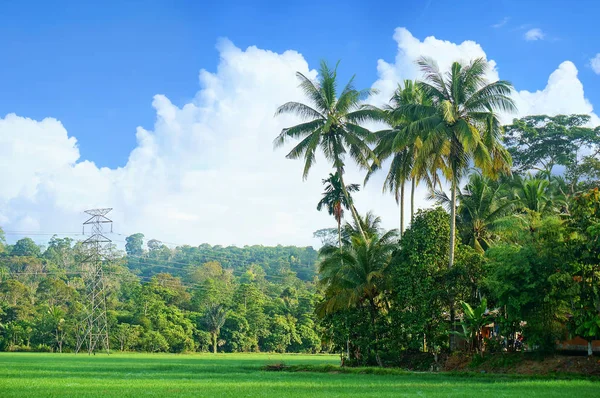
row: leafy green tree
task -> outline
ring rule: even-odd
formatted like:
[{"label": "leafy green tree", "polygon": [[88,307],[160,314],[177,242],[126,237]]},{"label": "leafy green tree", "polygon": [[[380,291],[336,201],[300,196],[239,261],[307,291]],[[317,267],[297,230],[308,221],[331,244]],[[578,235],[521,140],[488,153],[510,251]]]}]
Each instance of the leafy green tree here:
[{"label": "leafy green tree", "polygon": [[141,344],[145,351],[150,352],[164,352],[168,351],[169,347],[168,343],[165,338],[162,334],[156,331],[151,330],[146,332],[142,338]]},{"label": "leafy green tree", "polygon": [[[370,211],[363,217],[359,216],[359,223],[361,227],[367,238],[383,235],[385,233],[381,225],[382,219]],[[342,241],[344,245],[350,245],[352,237],[356,235],[360,234],[357,222],[353,222],[351,223],[346,223],[342,230]]]},{"label": "leafy green tree", "polygon": [[128,323],[121,323],[117,325],[116,330],[114,330],[114,336],[118,342],[119,346],[121,352],[126,351],[139,344],[139,339],[142,332],[141,326],[137,325],[132,325]]},{"label": "leafy green tree", "polygon": [[125,249],[128,256],[142,256],[144,252],[143,251],[143,244],[144,234],[140,233],[136,233],[126,237],[126,242]]},{"label": "leafy green tree", "polygon": [[336,243],[336,239],[338,234],[335,228],[323,228],[325,229],[320,229],[314,232],[313,234],[313,238],[316,238],[320,240],[322,246],[329,245],[335,245]]},{"label": "leafy green tree", "polygon": [[590,121],[590,115],[559,115],[555,116],[539,115],[532,115],[519,119],[515,119],[511,125],[506,126],[505,142],[513,158],[515,167],[520,172],[526,172],[536,170],[542,173],[544,177],[549,180],[552,175],[555,166],[570,166],[577,163],[579,153],[581,149],[600,143],[600,134],[596,134],[591,128],[585,127]]},{"label": "leafy green tree", "polygon": [[569,227],[573,233],[569,242],[569,254],[573,257],[574,269],[574,279],[576,283],[576,291],[574,295],[573,316],[571,320],[571,328],[574,333],[583,337],[588,341],[588,356],[592,356],[592,340],[600,337],[600,192],[598,188],[594,188],[575,197],[569,221]]},{"label": "leafy green tree", "polygon": [[67,237],[65,238],[58,238],[55,234],[48,243],[48,246],[43,255],[43,257],[56,266],[56,270],[71,270],[75,264],[75,253],[72,246],[73,244],[73,239]]},{"label": "leafy green tree", "polygon": [[58,353],[62,353],[63,344],[66,338],[66,334],[68,331],[67,327],[67,323],[65,319],[65,311],[61,308],[57,306],[50,306],[47,311],[48,317],[50,321],[51,327],[54,337],[54,341],[58,349]]},{"label": "leafy green tree", "polygon": [[358,191],[360,188],[358,184],[351,184],[345,187],[345,192],[341,184],[342,184],[339,173],[330,174],[328,178],[321,180],[325,186],[325,191],[322,198],[318,203],[317,208],[320,212],[324,205],[327,209],[328,213],[334,217],[337,223],[338,233],[338,241],[340,248],[342,244],[341,233],[341,224],[343,217],[344,208],[348,209],[352,204],[352,200],[350,194]]},{"label": "leafy green tree", "polygon": [[[591,154],[583,156],[576,164],[571,164],[567,169],[565,174],[570,186],[570,192],[573,194],[578,191],[582,191],[600,186],[600,161],[599,157],[600,153],[600,145],[598,145],[596,150]],[[600,126],[596,128],[598,136],[600,136]]]},{"label": "leafy green tree", "polygon": [[39,257],[41,253],[40,248],[31,238],[27,237],[18,240],[12,248],[11,253],[14,256],[20,256]]},{"label": "leafy green tree", "polygon": [[448,324],[443,314],[447,312],[448,305],[445,287],[445,282],[447,269],[448,239],[450,232],[449,216],[442,208],[430,210],[419,210],[409,228],[405,233],[400,243],[400,248],[393,258],[390,273],[391,298],[392,302],[390,314],[395,331],[395,339],[399,345],[411,350],[420,349],[426,351],[447,345]]},{"label": "leafy green tree", "polygon": [[293,343],[301,344],[301,340],[296,329],[296,319],[289,314],[285,315],[274,315],[270,323],[269,332],[265,338],[265,345],[268,351],[272,351],[282,353],[286,352],[287,348]]},{"label": "leafy green tree", "polygon": [[[337,65],[333,70],[323,61],[320,66],[318,82],[314,82],[299,72],[297,74],[301,88],[312,105],[308,105],[297,102],[289,102],[277,108],[276,115],[292,113],[302,118],[304,122],[295,126],[283,129],[274,142],[275,147],[283,146],[290,140],[301,140],[288,154],[286,158],[293,159],[304,158],[303,178],[306,179],[311,168],[315,162],[318,149],[321,149],[327,160],[332,163],[339,176],[341,187],[348,203],[352,204],[344,179],[345,158],[348,154],[359,166],[368,169],[375,156],[368,144],[373,141],[373,134],[359,124],[369,120],[378,120],[380,111],[369,107],[361,106],[361,102],[373,93],[372,89],[356,90],[353,84],[354,76],[338,96],[337,89]],[[359,215],[351,204],[350,209],[355,222]]]},{"label": "leafy green tree", "polygon": [[503,335],[511,337],[510,341],[514,340],[516,333],[520,331],[522,322],[526,323],[522,333],[531,348],[546,352],[554,350],[556,341],[564,336],[568,310],[567,304],[571,296],[569,287],[572,283],[572,277],[568,263],[565,263],[565,246],[564,241],[566,234],[563,222],[555,217],[544,217],[538,222],[533,232],[528,231],[518,243],[496,245],[486,252],[489,262],[489,273],[485,284],[490,293],[489,299],[501,310],[501,316],[497,317]]}]

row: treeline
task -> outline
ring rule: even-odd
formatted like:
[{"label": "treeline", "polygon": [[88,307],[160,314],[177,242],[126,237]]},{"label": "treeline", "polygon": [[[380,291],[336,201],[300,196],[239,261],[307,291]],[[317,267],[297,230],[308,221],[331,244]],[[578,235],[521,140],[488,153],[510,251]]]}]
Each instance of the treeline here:
[{"label": "treeline", "polygon": [[187,245],[179,245],[173,249],[154,238],[147,241],[147,250],[144,250],[144,234],[138,233],[127,237],[125,248],[128,258],[128,267],[138,275],[149,276],[162,272],[168,272],[176,276],[180,276],[185,280],[190,273],[190,268],[197,264],[201,264],[217,260],[224,268],[233,270],[237,272],[244,272],[256,264],[260,264],[266,275],[280,275],[291,272],[304,281],[312,281],[316,275],[316,264],[318,253],[311,247],[280,246],[268,247],[255,245],[241,247],[231,246],[227,247],[204,244],[195,247]]},{"label": "treeline", "polygon": [[[172,250],[154,240],[149,241],[146,250],[140,243],[141,236],[137,234],[127,238],[127,255],[112,248],[104,265],[106,284],[107,311],[112,349],[125,351],[170,352],[216,351],[223,352],[260,351],[293,352],[316,352],[321,350],[320,330],[314,312],[316,287],[313,280],[316,252],[310,248],[276,247],[224,248],[203,245],[197,248],[181,247]],[[69,352],[75,349],[81,321],[85,315],[86,288],[82,268],[86,253],[83,246],[69,238],[52,237],[45,250],[29,238],[20,239],[13,245],[6,245],[3,235],[0,240],[0,349],[7,351],[42,351]],[[304,271],[302,280],[294,270]],[[221,263],[218,256],[228,252]]]}]

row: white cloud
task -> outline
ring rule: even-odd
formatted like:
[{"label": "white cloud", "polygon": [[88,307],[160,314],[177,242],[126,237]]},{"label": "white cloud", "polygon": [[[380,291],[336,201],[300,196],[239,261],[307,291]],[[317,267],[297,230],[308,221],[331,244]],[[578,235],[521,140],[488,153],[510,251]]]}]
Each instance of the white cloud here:
[{"label": "white cloud", "polygon": [[[63,125],[55,119],[33,120],[10,114],[0,120],[0,195],[0,219],[5,230],[78,231],[84,218],[81,211],[95,207],[113,207],[114,230],[126,234],[142,231],[148,237],[189,244],[316,244],[311,237],[314,230],[334,224],[328,215],[315,209],[322,190],[321,181],[331,170],[326,161],[320,159],[306,182],[301,181],[302,162],[285,159],[286,149],[272,150],[272,141],[281,129],[296,122],[292,116],[273,118],[275,108],[288,100],[303,100],[294,72],[299,71],[313,77],[317,75],[298,52],[290,51],[280,54],[252,47],[242,51],[226,40],[218,44],[220,62],[216,72],[200,71],[200,89],[193,100],[179,108],[163,95],[156,95],[152,104],[158,114],[153,129],[137,128],[137,145],[124,166],[116,169],[100,168],[90,161],[80,159],[76,138],[69,137]],[[419,71],[414,62],[420,55],[433,56],[444,70],[454,61],[487,56],[481,46],[471,40],[459,44],[428,37],[421,41],[404,28],[398,28],[393,36],[398,44],[398,52],[394,62],[377,61],[379,78],[373,85],[382,91],[374,101],[387,101],[400,79],[418,79]],[[592,106],[586,99],[574,65],[567,61],[552,73],[545,88],[536,92],[521,91],[515,94],[521,113],[592,113]],[[370,209],[382,216],[385,227],[392,228],[398,225],[398,211],[392,195],[381,195],[382,173],[378,173],[356,197],[357,206],[362,213]],[[349,166],[347,182],[361,182],[365,174]],[[425,199],[424,187],[420,187],[416,195],[418,208],[430,205]],[[495,62],[490,60],[492,67],[487,78],[495,80],[500,76]]]},{"label": "white cloud", "polygon": [[541,29],[537,28],[533,28],[529,30],[524,34],[524,36],[525,40],[530,41],[532,41],[541,40],[545,38],[545,34]]},{"label": "white cloud", "polygon": [[597,53],[595,57],[590,60],[590,65],[592,69],[596,74],[600,75],[600,53]]},{"label": "white cloud", "polygon": [[[398,45],[398,51],[394,63],[389,63],[381,59],[377,63],[377,67],[379,78],[373,87],[379,90],[379,94],[373,101],[378,104],[387,102],[396,88],[398,83],[406,79],[415,79],[421,76],[419,68],[415,61],[422,56],[433,58],[438,63],[440,70],[447,71],[455,60],[467,62],[472,59],[481,57],[486,58],[486,54],[478,43],[469,40],[458,44],[438,39],[433,36],[429,36],[422,41],[416,38],[405,28],[396,28],[394,38]],[[498,74],[495,61],[490,60],[491,67],[487,79],[498,80]]]},{"label": "white cloud", "polygon": [[495,24],[491,25],[494,28],[500,28],[506,25],[510,19],[509,17],[504,17],[502,20]]},{"label": "white cloud", "polygon": [[515,98],[519,110],[520,116],[536,114],[547,114],[551,115],[580,113],[583,114],[590,114],[592,118],[591,122],[593,126],[600,125],[600,119],[593,111],[593,106],[585,97],[583,85],[578,78],[578,71],[575,65],[570,61],[564,61],[549,77],[546,87],[542,90],[531,92],[525,90],[519,91]]}]

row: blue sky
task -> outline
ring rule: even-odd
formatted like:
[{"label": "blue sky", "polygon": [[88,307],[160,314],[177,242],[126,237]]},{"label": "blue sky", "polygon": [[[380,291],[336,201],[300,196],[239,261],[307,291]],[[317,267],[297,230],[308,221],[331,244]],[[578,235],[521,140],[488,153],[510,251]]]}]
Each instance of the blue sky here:
[{"label": "blue sky", "polygon": [[[311,234],[318,229],[333,226],[333,218],[314,209],[322,191],[321,179],[331,173],[331,165],[319,159],[306,182],[301,182],[302,162],[285,159],[285,150],[272,150],[273,137],[298,119],[273,116],[276,107],[290,100],[304,101],[294,73],[298,70],[315,78],[319,60],[340,61],[341,81],[356,73],[359,88],[377,87],[381,94],[373,102],[388,100],[400,79],[420,77],[414,61],[423,55],[436,58],[444,69],[453,61],[485,56],[496,63],[487,78],[511,80],[520,112],[504,119],[531,114],[588,113],[595,124],[600,124],[600,36],[596,31],[600,6],[596,0],[572,2],[465,1],[447,0],[378,2],[376,7],[366,2],[333,0],[326,2],[271,2],[131,1],[20,1],[2,2],[0,18],[0,169],[11,172],[0,173],[0,226],[6,231],[47,233],[80,231],[85,209],[112,206],[115,231],[124,235],[138,232],[166,242],[197,244],[317,244]],[[385,228],[398,227],[398,209],[392,195],[381,195],[384,173],[379,173],[354,197],[360,213],[372,210],[382,217]],[[422,185],[416,191],[416,207],[432,206]],[[361,183],[364,172],[348,165],[346,181]]]},{"label": "blue sky", "polygon": [[[600,78],[586,64],[600,49],[600,35],[597,29],[600,2],[589,0],[578,1],[576,6],[569,2],[552,0],[541,3],[536,1],[452,1],[446,0],[381,2],[375,7],[364,1],[295,2],[292,6],[280,1],[218,1],[139,1],[32,1],[4,2],[0,16],[0,88],[0,117],[12,112],[38,120],[48,116],[57,118],[78,141],[82,158],[92,160],[100,166],[123,166],[136,143],[134,133],[138,125],[151,128],[156,116],[151,104],[153,94],[163,93],[177,105],[189,101],[198,89],[198,70],[215,71],[219,60],[215,45],[219,37],[226,37],[242,49],[252,45],[279,52],[289,49],[298,50],[313,68],[322,57],[331,61],[342,60],[342,74],[356,73],[360,86],[370,86],[376,79],[376,63],[379,57],[391,62],[397,50],[391,35],[396,27],[405,25],[417,39],[432,36],[454,42],[473,40],[481,44],[489,58],[497,61],[502,78],[511,80],[518,89],[534,90],[543,88],[550,73],[565,59],[576,63],[588,99],[598,108],[600,104]],[[545,40],[523,41],[524,32],[535,27],[545,32]],[[498,29],[491,26],[505,20],[506,24]]]}]

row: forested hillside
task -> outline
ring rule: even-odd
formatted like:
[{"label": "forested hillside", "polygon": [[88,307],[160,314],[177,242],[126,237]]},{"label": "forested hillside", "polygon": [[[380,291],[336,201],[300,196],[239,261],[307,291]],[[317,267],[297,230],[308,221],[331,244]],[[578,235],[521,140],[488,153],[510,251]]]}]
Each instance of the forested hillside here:
[{"label": "forested hillside", "polygon": [[299,278],[305,281],[310,281],[316,276],[316,270],[315,265],[318,253],[311,247],[280,246],[270,247],[261,246],[227,247],[204,244],[194,247],[186,245],[176,247],[172,249],[158,240],[153,239],[147,240],[147,251],[143,249],[145,235],[137,233],[126,238],[126,250],[128,258],[128,266],[134,273],[145,276],[150,276],[167,270],[174,275],[181,276],[184,280],[192,273],[195,266],[213,261],[219,262],[224,268],[243,273],[258,263],[267,275],[281,275],[292,271]]},{"label": "forested hillside", "polygon": [[[140,233],[127,237],[126,254],[113,247],[107,254],[105,269],[108,317],[112,348],[120,350],[166,351],[173,352],[218,350],[230,352],[243,351],[316,352],[322,348],[314,313],[315,297],[315,263],[317,253],[311,248],[257,246],[240,248],[203,245],[198,247],[184,246],[171,249],[156,240],[149,240],[146,246]],[[30,238],[19,239],[14,245],[7,245],[2,237],[0,244],[0,350],[72,351],[76,345],[81,320],[85,314],[83,305],[86,291],[84,285],[86,252],[82,244],[69,238],[53,237],[46,247],[40,247]]]}]

